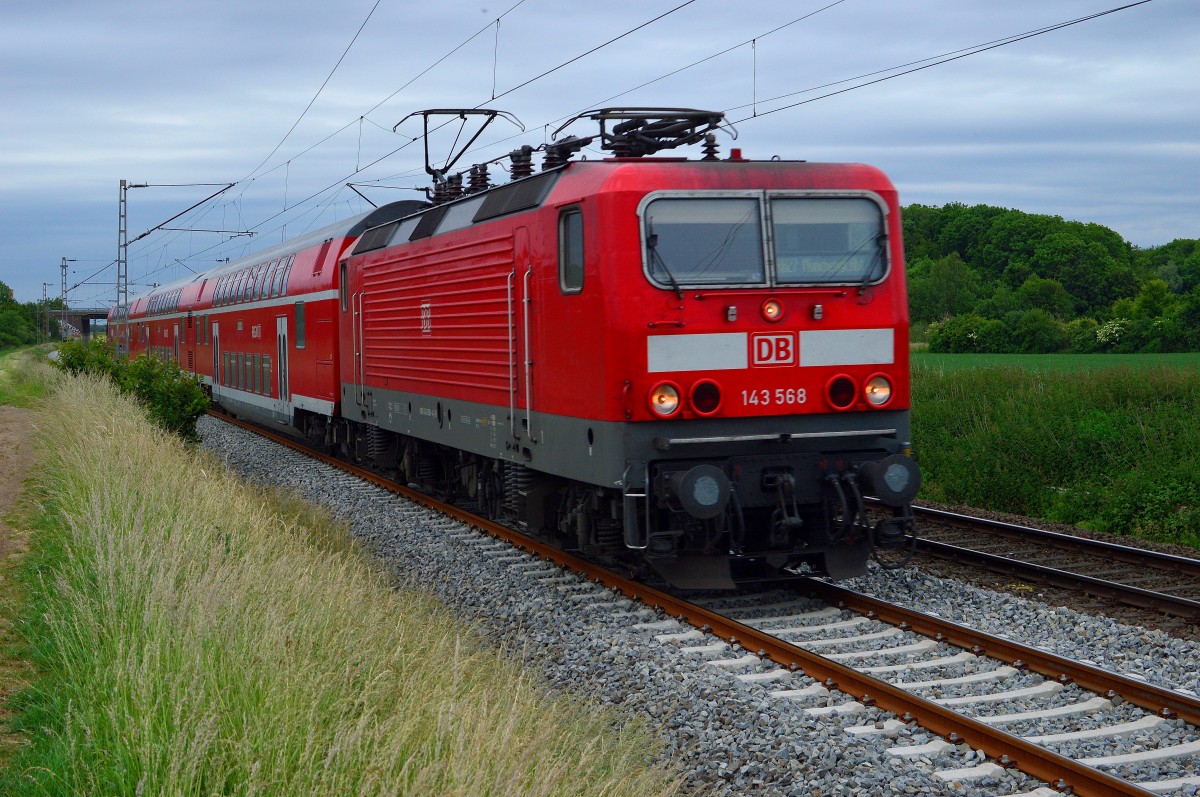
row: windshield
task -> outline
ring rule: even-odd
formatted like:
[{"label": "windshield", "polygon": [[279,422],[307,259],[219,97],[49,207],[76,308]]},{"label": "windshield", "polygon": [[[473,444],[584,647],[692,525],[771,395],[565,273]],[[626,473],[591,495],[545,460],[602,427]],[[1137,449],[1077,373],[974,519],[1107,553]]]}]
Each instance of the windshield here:
[{"label": "windshield", "polygon": [[848,283],[865,282],[882,277],[885,269],[885,258],[882,214],[878,205],[866,198],[772,198],[771,205],[777,281],[781,283]]},{"label": "windshield", "polygon": [[648,204],[645,214],[648,273],[655,280],[666,285],[691,284],[731,284],[760,283],[765,280],[765,273],[759,203],[756,198],[698,198],[658,199]]},{"label": "windshield", "polygon": [[[658,284],[679,291],[682,286],[711,285],[738,285],[867,284],[882,279],[888,268],[883,208],[871,197],[773,195],[769,193],[752,196],[686,196],[653,198],[644,208],[645,262],[648,276]],[[765,202],[771,236],[764,245],[762,220]]]}]

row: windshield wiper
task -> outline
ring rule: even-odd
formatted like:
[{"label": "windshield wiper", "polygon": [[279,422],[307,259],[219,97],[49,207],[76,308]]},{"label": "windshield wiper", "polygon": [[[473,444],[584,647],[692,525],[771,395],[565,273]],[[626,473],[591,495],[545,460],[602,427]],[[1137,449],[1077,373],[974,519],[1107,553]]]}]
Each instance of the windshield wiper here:
[{"label": "windshield wiper", "polygon": [[647,237],[647,248],[651,255],[652,259],[660,265],[663,271],[677,295],[678,299],[682,300],[684,296],[682,289],[680,285],[671,272],[662,256],[658,253],[657,246],[657,235],[653,233],[652,222],[649,226]]},{"label": "windshield wiper", "polygon": [[[857,248],[856,252],[864,246],[868,241],[873,240],[878,244],[879,251],[875,262],[878,263],[886,269],[886,256],[885,249],[887,242],[887,238],[886,234],[881,232],[864,242],[863,245]],[[868,269],[858,289],[858,294],[861,296],[866,290],[873,277],[875,269],[875,263],[872,263]]]}]

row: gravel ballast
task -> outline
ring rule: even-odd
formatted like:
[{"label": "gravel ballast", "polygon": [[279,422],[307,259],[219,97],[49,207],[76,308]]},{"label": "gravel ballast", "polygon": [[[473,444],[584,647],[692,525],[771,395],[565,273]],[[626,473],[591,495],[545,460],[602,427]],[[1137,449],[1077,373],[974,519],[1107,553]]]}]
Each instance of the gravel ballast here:
[{"label": "gravel ballast", "polygon": [[[204,417],[198,426],[205,445],[247,479],[288,489],[325,506],[350,524],[352,533],[392,568],[402,583],[432,593],[487,637],[535,670],[553,687],[628,710],[661,728],[671,763],[683,770],[688,791],[719,794],[804,795],[946,794],[1003,795],[1032,790],[1041,784],[1011,769],[982,779],[947,784],[933,775],[938,770],[980,764],[980,755],[961,744],[928,756],[902,757],[887,752],[898,745],[916,745],[934,741],[933,735],[909,725],[895,735],[846,733],[848,728],[882,723],[892,716],[876,708],[811,716],[804,709],[847,703],[845,694],[797,700],[770,696],[777,689],[801,689],[814,683],[801,673],[770,681],[743,681],[734,676],[771,669],[770,663],[714,666],[709,661],[741,658],[747,651],[716,646],[712,637],[684,642],[658,642],[672,621],[451,520],[317,462],[217,420]],[[847,584],[871,595],[1021,641],[1050,645],[1062,656],[1078,657],[1173,688],[1200,689],[1195,663],[1200,661],[1200,646],[1161,634],[947,579],[909,572],[876,572]],[[1162,733],[1182,733],[1167,722]]]}]

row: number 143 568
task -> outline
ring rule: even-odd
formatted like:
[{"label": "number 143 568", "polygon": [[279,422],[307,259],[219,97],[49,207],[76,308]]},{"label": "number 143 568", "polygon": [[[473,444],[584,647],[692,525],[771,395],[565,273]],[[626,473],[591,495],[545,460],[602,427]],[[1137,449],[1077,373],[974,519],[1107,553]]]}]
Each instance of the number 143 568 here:
[{"label": "number 143 568", "polygon": [[743,406],[782,406],[802,404],[806,402],[806,390],[803,388],[755,389],[742,391]]}]

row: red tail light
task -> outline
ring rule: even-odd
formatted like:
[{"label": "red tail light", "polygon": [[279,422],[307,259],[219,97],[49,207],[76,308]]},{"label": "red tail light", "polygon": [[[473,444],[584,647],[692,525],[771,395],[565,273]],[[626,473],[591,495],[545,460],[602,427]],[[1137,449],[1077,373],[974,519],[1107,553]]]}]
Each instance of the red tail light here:
[{"label": "red tail light", "polygon": [[721,392],[719,386],[711,380],[702,380],[697,382],[692,386],[689,398],[692,409],[699,415],[707,416],[715,413],[721,406]]},{"label": "red tail light", "polygon": [[826,387],[826,396],[829,403],[835,410],[844,411],[853,406],[857,397],[857,390],[855,384],[851,378],[845,375],[837,375],[830,380]]}]

